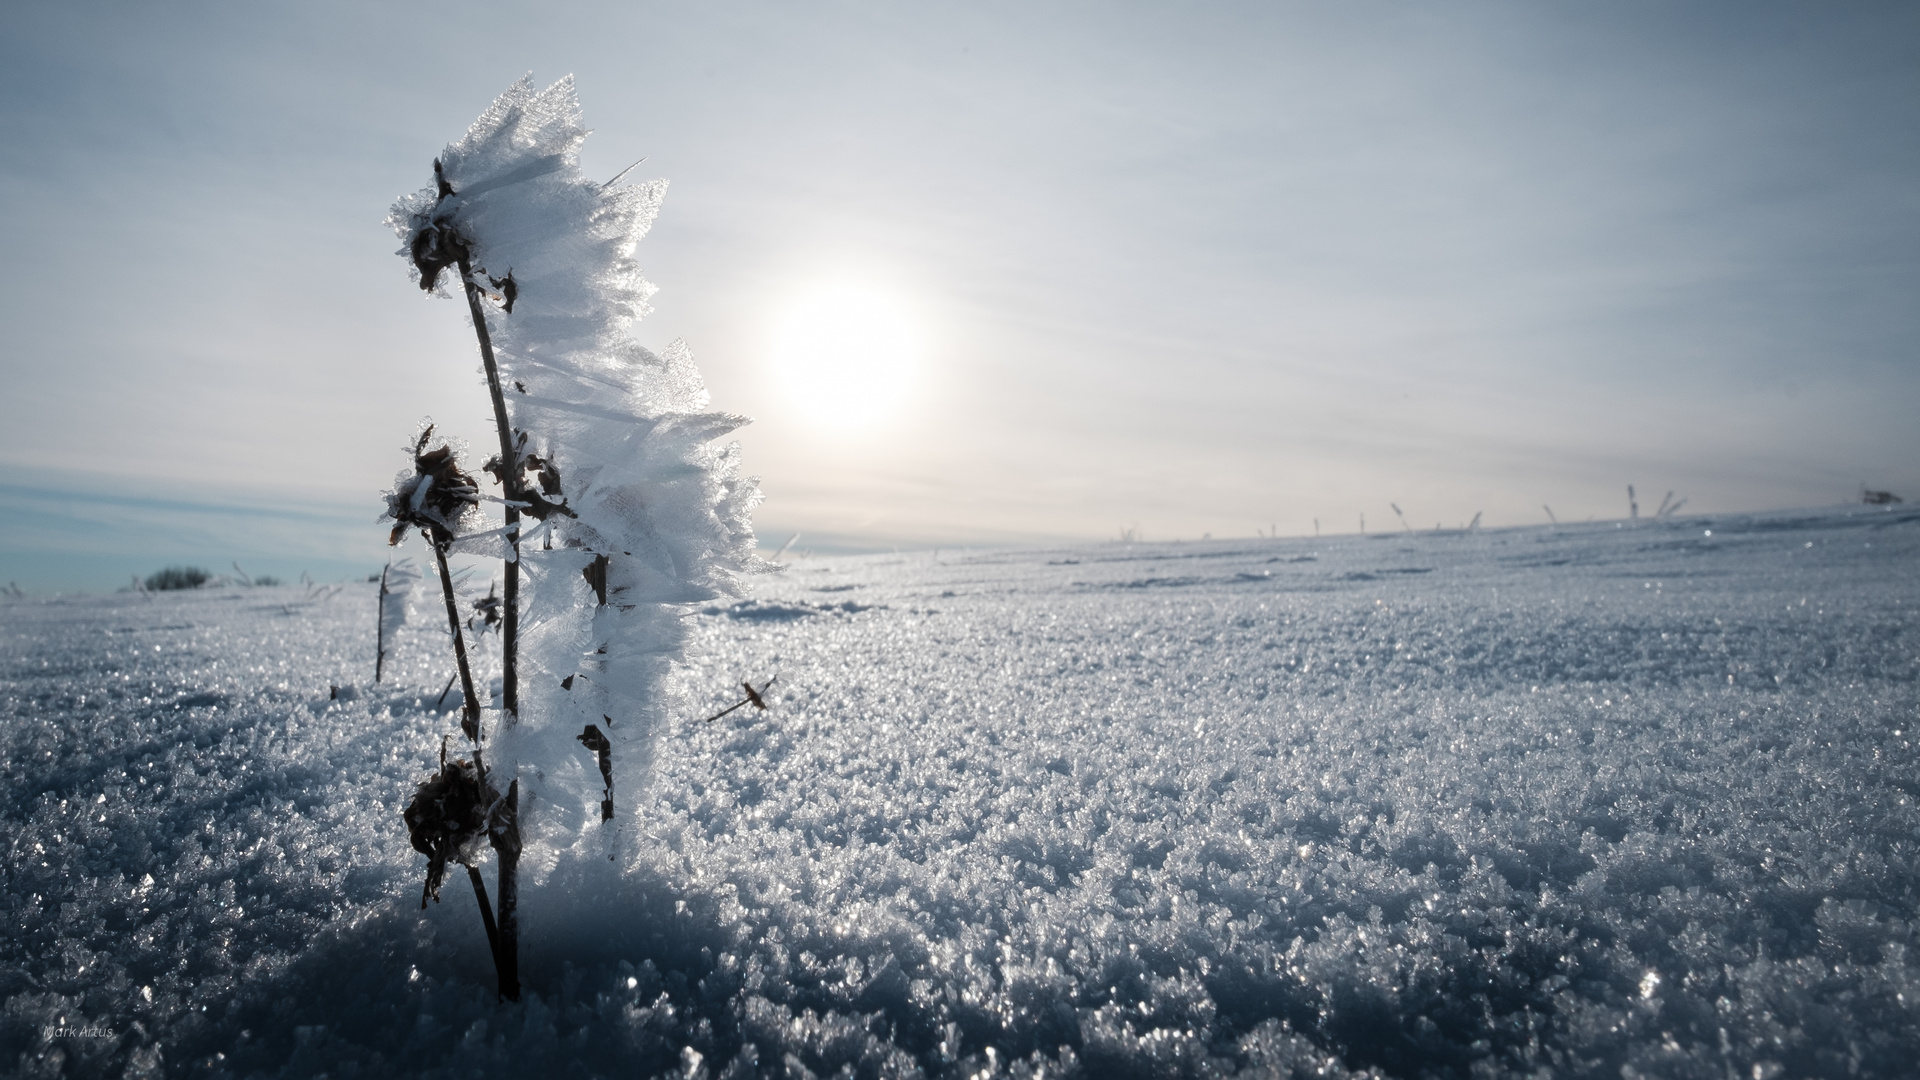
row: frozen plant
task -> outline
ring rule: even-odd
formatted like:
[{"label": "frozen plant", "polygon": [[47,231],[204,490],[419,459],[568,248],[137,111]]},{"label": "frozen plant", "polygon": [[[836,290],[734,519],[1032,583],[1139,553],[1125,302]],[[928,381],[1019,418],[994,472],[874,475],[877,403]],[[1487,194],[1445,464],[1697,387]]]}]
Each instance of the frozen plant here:
[{"label": "frozen plant", "polygon": [[[684,647],[688,606],[739,593],[739,576],[760,569],[748,513],[758,498],[756,480],[738,475],[738,445],[713,446],[745,418],[713,411],[687,347],[677,340],[659,355],[638,344],[630,332],[653,292],[632,256],[664,196],[664,181],[630,185],[587,178],[579,168],[577,152],[586,135],[571,78],[540,91],[522,78],[434,161],[432,183],[395,204],[389,218],[419,287],[438,296],[457,288],[468,303],[495,421],[499,452],[482,467],[501,488],[503,587],[498,602],[503,710],[490,758],[527,790],[522,817],[532,874],[544,878],[569,851],[605,853],[615,837],[612,791],[630,790],[649,762],[652,733],[665,716],[665,679]],[[501,933],[509,931],[502,897]]]},{"label": "frozen plant", "polygon": [[459,538],[479,532],[478,487],[472,476],[460,467],[456,448],[446,443],[430,448],[435,425],[427,423],[413,446],[413,467],[397,476],[394,489],[386,494],[387,509],[380,520],[393,522],[389,543],[397,546],[410,528],[417,528],[433,553],[439,573],[459,673],[466,698],[462,722],[463,733],[478,745],[480,710],[471,675],[448,557]]},{"label": "frozen plant", "polygon": [[410,618],[413,591],[421,579],[421,574],[408,557],[395,561],[389,561],[379,577],[376,648],[376,684],[382,680],[386,661],[397,640],[397,634]]},{"label": "frozen plant", "polygon": [[[517,950],[517,859],[521,845],[517,824],[518,784],[510,783],[505,797],[490,783],[482,755],[483,719],[472,676],[448,556],[460,540],[483,536],[477,481],[461,467],[457,448],[448,443],[432,446],[434,425],[428,422],[414,442],[412,470],[400,473],[387,497],[387,510],[381,519],[394,522],[389,545],[398,545],[409,528],[418,529],[434,554],[464,697],[461,730],[472,745],[472,759],[448,762],[443,738],[438,771],[421,784],[403,814],[413,846],[430,858],[421,906],[437,898],[448,860],[466,865],[496,967],[500,996],[510,1000],[518,999]],[[499,852],[499,917],[497,923],[476,863],[483,853],[482,839]]]}]

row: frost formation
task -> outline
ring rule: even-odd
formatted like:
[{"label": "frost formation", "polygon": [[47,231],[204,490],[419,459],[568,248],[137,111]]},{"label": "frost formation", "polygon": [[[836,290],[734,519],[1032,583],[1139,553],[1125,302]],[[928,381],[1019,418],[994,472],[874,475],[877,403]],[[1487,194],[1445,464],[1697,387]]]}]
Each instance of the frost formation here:
[{"label": "frost formation", "polygon": [[[664,195],[665,181],[628,185],[591,180],[580,171],[576,152],[587,135],[571,77],[538,92],[525,77],[503,93],[437,161],[435,183],[397,201],[389,217],[421,287],[436,291],[464,253],[476,283],[495,300],[484,311],[516,440],[526,528],[521,543],[520,717],[503,728],[492,760],[518,766],[533,801],[524,823],[549,845],[529,847],[527,868],[537,882],[558,850],[584,838],[599,822],[603,786],[598,761],[577,741],[588,724],[605,733],[621,789],[630,791],[650,758],[650,735],[664,716],[665,676],[683,647],[685,606],[737,594],[739,575],[757,569],[749,511],[759,498],[756,479],[740,477],[738,444],[712,445],[747,419],[708,409],[708,396],[685,343],[677,340],[659,355],[637,343],[630,327],[647,313],[654,286],[643,277],[632,251],[649,227]],[[495,459],[488,467],[502,480],[507,467]]]},{"label": "frost formation", "polygon": [[383,674],[383,669],[404,628],[411,618],[415,593],[422,580],[422,573],[409,557],[390,561],[380,576],[377,610],[377,636],[376,682]]},{"label": "frost formation", "polygon": [[[419,910],[422,856],[396,825],[458,707],[435,708],[447,671],[443,622],[409,623],[386,685],[373,687],[375,583],[351,582],[325,597],[287,586],[0,602],[0,1075],[81,1077],[852,1077],[1540,1079],[1911,1078],[1920,1055],[1920,736],[1920,509],[1850,509],[1508,530],[806,558],[743,601],[696,607],[685,677],[697,693],[658,752],[621,890],[565,888],[596,860],[575,859],[520,899],[529,942],[522,1005],[501,1009],[472,901],[450,880],[446,902]],[[774,707],[699,722],[736,699],[731,675],[777,664]]]}]

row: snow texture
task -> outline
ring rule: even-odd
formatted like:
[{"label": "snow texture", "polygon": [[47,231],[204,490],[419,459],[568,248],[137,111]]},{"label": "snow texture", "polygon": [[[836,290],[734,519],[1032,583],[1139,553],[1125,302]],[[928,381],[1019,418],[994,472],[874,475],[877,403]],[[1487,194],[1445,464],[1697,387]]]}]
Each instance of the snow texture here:
[{"label": "snow texture", "polygon": [[[1920,1057],[1920,773],[1920,512],[1865,509],[1502,531],[900,555],[797,562],[750,601],[708,603],[687,621],[694,646],[649,786],[625,802],[618,862],[572,861],[522,897],[524,1002],[496,1004],[486,943],[465,889],[419,912],[422,859],[409,848],[399,813],[460,706],[431,707],[451,665],[426,619],[411,627],[388,686],[372,687],[374,583],[309,602],[296,587],[0,603],[1,1063],[28,1076],[1212,1076],[1899,1077]],[[776,671],[771,707],[700,722]]]},{"label": "snow texture", "polygon": [[653,291],[632,254],[661,204],[665,181],[628,186],[588,179],[578,167],[577,150],[587,134],[570,77],[538,92],[527,78],[511,86],[438,160],[437,182],[397,202],[388,220],[403,241],[400,254],[414,263],[423,235],[450,229],[470,256],[474,282],[495,298],[485,312],[513,427],[529,436],[523,452],[539,464],[527,476],[530,491],[567,508],[529,525],[521,550],[520,721],[501,730],[488,760],[522,780],[523,882],[533,892],[567,850],[603,861],[615,840],[600,823],[602,776],[577,743],[585,725],[595,725],[611,743],[616,792],[637,790],[650,763],[654,731],[664,719],[662,688],[685,643],[684,607],[739,594],[739,576],[759,569],[748,513],[759,497],[756,480],[740,477],[738,446],[712,444],[747,421],[708,409],[708,397],[685,344],[676,340],[659,356],[640,345],[630,333]]}]

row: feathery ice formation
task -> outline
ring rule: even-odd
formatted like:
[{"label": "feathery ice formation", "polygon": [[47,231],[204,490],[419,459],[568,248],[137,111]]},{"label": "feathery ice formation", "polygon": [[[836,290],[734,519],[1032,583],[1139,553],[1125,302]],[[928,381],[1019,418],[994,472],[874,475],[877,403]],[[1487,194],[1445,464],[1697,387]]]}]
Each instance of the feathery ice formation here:
[{"label": "feathery ice formation", "polygon": [[582,749],[578,734],[590,724],[604,734],[619,788],[636,779],[649,760],[650,734],[662,718],[666,674],[683,647],[685,606],[737,594],[739,575],[758,569],[748,512],[759,498],[756,480],[739,476],[737,444],[711,445],[746,419],[708,410],[708,396],[684,343],[676,341],[659,355],[639,345],[630,332],[654,291],[632,256],[664,197],[665,181],[629,185],[591,180],[580,171],[576,152],[587,134],[570,77],[538,92],[526,78],[509,88],[435,163],[435,183],[396,202],[389,219],[423,289],[443,292],[442,277],[462,270],[496,302],[483,307],[520,461],[488,463],[497,480],[514,479],[527,527],[521,539],[520,717],[502,731],[492,752],[499,767],[517,766],[534,803],[524,815],[530,843],[525,867],[536,881],[551,869],[560,850],[597,834],[605,788],[596,754]]}]

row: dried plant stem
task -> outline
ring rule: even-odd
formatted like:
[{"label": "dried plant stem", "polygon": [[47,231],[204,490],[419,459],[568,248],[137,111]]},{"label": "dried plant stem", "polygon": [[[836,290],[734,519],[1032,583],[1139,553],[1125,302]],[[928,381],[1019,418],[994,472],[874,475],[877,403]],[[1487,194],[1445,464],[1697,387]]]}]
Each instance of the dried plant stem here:
[{"label": "dried plant stem", "polygon": [[500,997],[517,1002],[520,992],[517,962],[517,866],[522,842],[517,825],[518,786],[517,779],[510,783],[502,808],[495,816],[489,838],[499,859],[498,880],[498,939],[494,948]]},{"label": "dried plant stem", "polygon": [[500,970],[500,941],[493,910],[490,904],[482,876],[478,869],[470,865],[466,868],[476,897],[489,943],[490,950],[494,956],[497,972]]},{"label": "dried plant stem", "polygon": [[[474,890],[495,964],[500,997],[517,1002],[520,992],[517,961],[517,864],[521,843],[517,825],[518,779],[511,782],[506,796],[490,810],[489,839],[500,860],[498,878],[499,908],[497,921],[478,868],[468,865],[469,879]],[[436,557],[452,635],[459,674],[465,695],[462,728],[473,744],[474,762],[482,792],[489,790],[481,750],[481,714],[473,682],[445,546],[430,541]]]},{"label": "dried plant stem", "polygon": [[458,671],[465,697],[462,725],[463,732],[474,744],[475,765],[479,768],[483,785],[485,781],[485,771],[480,759],[481,713],[472,677],[445,547],[429,538],[429,546],[433,548],[438,568],[451,630]]},{"label": "dried plant stem", "polygon": [[[478,287],[473,281],[469,259],[462,253],[458,263],[487,378],[500,444],[500,477],[506,502],[503,525],[514,555],[505,563],[502,602],[502,721],[510,726],[518,720],[517,670],[520,513],[515,503],[521,498],[521,464]],[[511,782],[503,810],[490,833],[500,862],[498,874],[499,918],[496,937],[491,917],[489,923],[501,998],[517,1001],[520,993],[517,964],[517,863],[521,845],[517,824],[517,779]],[[449,590],[449,615],[455,617]],[[460,670],[467,671],[463,651]],[[443,560],[442,579],[448,574]],[[477,871],[472,878],[479,887]],[[460,645],[456,626],[456,648]]]},{"label": "dried plant stem", "polygon": [[386,622],[386,606],[389,594],[388,576],[391,569],[391,562],[382,571],[378,596],[376,639],[376,685],[382,681],[384,662],[387,651],[387,643],[385,638]]},{"label": "dried plant stem", "polygon": [[504,723],[513,724],[518,718],[517,676],[518,587],[519,509],[513,504],[520,499],[520,463],[478,286],[474,284],[469,260],[463,253],[457,261],[481,353],[495,415],[501,449],[500,457],[503,494],[508,503],[504,515],[506,535],[515,555],[505,565],[503,597],[502,654],[502,702]]}]

